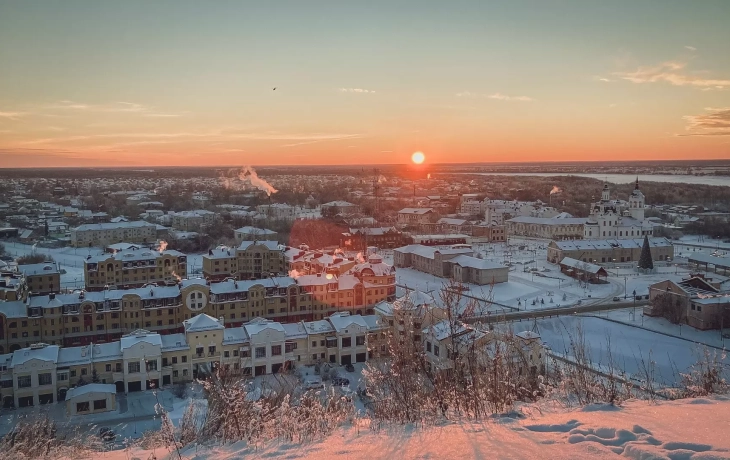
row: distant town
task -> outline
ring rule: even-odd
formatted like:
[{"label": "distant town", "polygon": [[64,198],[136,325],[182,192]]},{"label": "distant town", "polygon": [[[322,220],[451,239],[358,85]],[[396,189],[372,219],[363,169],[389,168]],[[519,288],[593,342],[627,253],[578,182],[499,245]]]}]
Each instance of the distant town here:
[{"label": "distant town", "polygon": [[[29,177],[3,179],[0,198],[0,396],[3,408],[22,412],[47,403],[58,407],[56,419],[81,423],[84,416],[133,437],[117,420],[130,418],[154,428],[154,413],[144,408],[130,415],[129,409],[154,391],[169,391],[205,379],[222,369],[238,373],[263,389],[266,376],[299,374],[295,386],[316,388],[319,383],[301,375],[330,366],[367,402],[363,365],[392,356],[389,337],[409,334],[425,359],[427,373],[453,371],[459,353],[477,346],[482,354],[501,343],[526,376],[544,374],[551,359],[566,359],[565,338],[555,332],[558,323],[587,329],[589,347],[596,352],[596,373],[600,367],[604,323],[624,339],[616,353],[627,355],[646,348],[659,333],[680,350],[687,340],[723,348],[730,328],[730,235],[720,234],[730,216],[724,188],[715,187],[695,204],[686,195],[672,203],[673,189],[645,174],[619,184],[580,176],[540,177],[458,173],[436,167],[398,172],[369,168],[339,173],[309,169],[305,175],[285,170],[266,176],[249,167],[198,176],[191,170],[168,178],[163,171],[88,170],[83,177]],[[684,368],[692,363],[680,353],[671,356],[680,362],[658,361],[670,388],[672,367]]]}]

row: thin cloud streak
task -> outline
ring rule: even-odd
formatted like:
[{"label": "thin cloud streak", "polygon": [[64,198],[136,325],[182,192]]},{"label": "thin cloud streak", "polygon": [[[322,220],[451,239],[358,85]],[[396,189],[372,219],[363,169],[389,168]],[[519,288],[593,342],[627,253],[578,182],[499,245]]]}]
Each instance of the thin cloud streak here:
[{"label": "thin cloud streak", "polygon": [[730,107],[715,108],[709,107],[704,109],[706,113],[698,115],[690,115],[682,117],[688,123],[685,129],[689,132],[676,135],[681,137],[692,136],[726,136],[730,135]]},{"label": "thin cloud streak", "polygon": [[511,96],[507,95],[497,92],[489,95],[465,91],[456,94],[456,97],[465,98],[486,98],[490,99],[506,101],[527,102],[532,102],[536,100],[536,99],[526,96]]},{"label": "thin cloud streak", "polygon": [[86,111],[90,112],[113,113],[127,113],[138,114],[148,117],[177,117],[189,114],[189,112],[173,113],[163,113],[155,112],[153,107],[137,103],[120,101],[109,104],[91,104],[75,102],[70,100],[62,100],[53,104],[45,106],[44,109],[57,110]]},{"label": "thin cloud streak", "polygon": [[25,112],[8,112],[0,111],[0,118],[5,118],[13,120],[17,120],[20,117],[27,115],[27,113]]},{"label": "thin cloud streak", "polygon": [[370,90],[361,88],[339,88],[338,91],[342,93],[348,93],[369,94],[374,94],[375,92],[374,90]]},{"label": "thin cloud streak", "polygon": [[682,73],[687,65],[686,63],[674,61],[668,61],[655,66],[643,66],[632,72],[615,72],[614,75],[621,79],[635,83],[651,83],[664,82],[676,86],[688,86],[701,88],[708,87],[719,87],[723,88],[730,85],[730,80],[726,79],[714,79],[706,78],[686,73]]}]

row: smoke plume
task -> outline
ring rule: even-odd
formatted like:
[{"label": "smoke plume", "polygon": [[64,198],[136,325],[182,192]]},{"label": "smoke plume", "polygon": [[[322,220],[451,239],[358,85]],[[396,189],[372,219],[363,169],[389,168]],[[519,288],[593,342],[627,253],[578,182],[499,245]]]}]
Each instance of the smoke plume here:
[{"label": "smoke plume", "polygon": [[167,249],[168,244],[165,240],[161,240],[159,243],[159,247],[158,250],[161,254],[162,253]]},{"label": "smoke plume", "polygon": [[[269,197],[272,193],[277,193],[278,190],[276,189],[266,181],[258,176],[255,170],[250,166],[244,166],[238,171],[237,178],[240,182],[247,182],[258,189],[265,192],[266,192]],[[226,188],[231,188],[236,186],[235,182],[225,177],[223,181]]]},{"label": "smoke plume", "polygon": [[560,188],[556,186],[553,186],[552,190],[550,191],[550,195],[556,194],[558,193],[562,193],[563,190]]}]

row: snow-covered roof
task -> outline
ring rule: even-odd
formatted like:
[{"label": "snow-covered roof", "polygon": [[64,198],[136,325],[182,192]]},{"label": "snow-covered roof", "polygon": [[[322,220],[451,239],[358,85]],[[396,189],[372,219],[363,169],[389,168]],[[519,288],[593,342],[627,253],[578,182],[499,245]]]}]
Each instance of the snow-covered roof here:
[{"label": "snow-covered roof", "polygon": [[446,255],[473,254],[473,250],[470,248],[456,248],[442,249],[435,247],[416,244],[412,244],[393,250],[402,253],[409,253],[432,259],[435,258],[435,254],[438,253]]},{"label": "snow-covered roof", "polygon": [[223,344],[239,344],[247,342],[249,339],[248,335],[243,327],[236,327],[234,328],[226,328],[224,331]]},{"label": "snow-covered roof", "polygon": [[76,228],[75,231],[87,231],[104,230],[122,228],[149,227],[155,227],[155,225],[144,221],[115,221],[117,222],[103,223],[83,224]]},{"label": "snow-covered roof", "polygon": [[338,200],[322,204],[321,207],[355,207],[358,205],[345,201]]},{"label": "snow-covered roof", "polygon": [[279,243],[276,241],[265,240],[263,241],[242,241],[238,248],[240,250],[246,250],[253,246],[263,246],[272,251],[279,250]]},{"label": "snow-covered roof", "polygon": [[463,267],[467,267],[479,270],[486,270],[507,268],[507,267],[498,263],[490,261],[485,259],[481,259],[467,255],[459,255],[449,260],[449,262]]},{"label": "snow-covered roof", "polygon": [[124,350],[142,342],[151,344],[152,345],[162,346],[161,336],[159,334],[150,332],[145,330],[138,330],[124,336],[120,338],[120,346],[121,350]]},{"label": "snow-covered roof", "polygon": [[312,334],[333,333],[335,330],[333,326],[329,321],[325,320],[316,320],[318,321],[304,322],[303,324],[308,334]]},{"label": "snow-covered roof", "polygon": [[307,333],[306,329],[300,321],[296,323],[286,323],[282,324],[286,335],[286,339],[290,339],[307,338]]},{"label": "snow-covered roof", "polygon": [[165,255],[175,257],[185,256],[186,255],[176,250],[170,250],[160,251],[149,249],[139,249],[129,248],[131,249],[120,250],[113,254],[107,253],[88,257],[85,261],[86,264],[91,263],[100,263],[111,259],[124,262],[128,261],[153,260]]},{"label": "snow-covered roof", "polygon": [[22,301],[5,301],[0,303],[0,312],[8,319],[20,318],[24,318],[28,316],[27,308],[26,304]]},{"label": "snow-covered roof", "polygon": [[75,397],[91,393],[116,393],[116,386],[113,384],[90,383],[82,386],[69,389],[66,394],[66,400],[69,400]]},{"label": "snow-covered roof", "polygon": [[162,351],[170,351],[185,350],[190,348],[186,340],[186,337],[184,333],[176,333],[174,334],[168,334],[160,336],[162,345]]},{"label": "snow-covered roof", "polygon": [[421,215],[426,214],[430,212],[433,212],[433,208],[404,208],[397,212],[400,214],[412,214]]},{"label": "snow-covered roof", "polygon": [[200,332],[204,331],[213,330],[224,329],[224,325],[223,325],[216,319],[206,314],[200,314],[182,322],[186,332]]},{"label": "snow-covered roof", "polygon": [[59,350],[57,363],[59,367],[69,366],[74,365],[87,364],[91,363],[91,359],[92,349],[90,345],[85,346],[73,347],[63,347]]},{"label": "snow-covered roof", "polygon": [[[570,240],[554,241],[550,243],[563,250],[591,250],[617,248],[641,248],[643,245],[643,238],[637,238],[635,239],[615,239],[593,240]],[[668,239],[661,237],[648,238],[650,247],[668,247],[673,245]]]},{"label": "snow-covered roof", "polygon": [[367,328],[367,324],[361,315],[350,315],[349,312],[339,312],[331,315],[329,319],[336,331],[339,332],[355,325]]},{"label": "snow-covered roof", "polygon": [[98,344],[94,344],[91,351],[92,353],[92,358],[94,362],[100,361],[101,362],[111,360],[116,360],[122,358],[122,353],[120,348],[120,344],[117,340],[113,342]]},{"label": "snow-covered roof", "polygon": [[586,273],[597,274],[602,271],[605,275],[605,269],[598,265],[592,263],[584,262],[576,259],[565,257],[560,261],[560,266],[564,266],[581,271]]},{"label": "snow-covered roof", "polygon": [[259,333],[267,329],[272,329],[280,332],[285,333],[285,329],[281,323],[276,322],[262,318],[256,318],[242,326],[245,330],[249,337]]},{"label": "snow-covered roof", "polygon": [[207,282],[205,279],[201,278],[194,278],[190,279],[185,279],[181,280],[180,285],[183,288],[190,286],[196,285],[197,286],[207,286]]},{"label": "snow-covered roof", "polygon": [[287,287],[297,282],[292,278],[287,276],[288,277],[273,277],[256,280],[231,280],[210,284],[210,292],[213,294],[219,294],[241,292],[249,291],[252,286],[260,285],[266,288],[271,287]]},{"label": "snow-covered roof", "polygon": [[235,232],[240,233],[250,234],[263,235],[267,235],[276,234],[276,232],[271,230],[262,228],[258,228],[251,226],[245,226],[235,230]]},{"label": "snow-covered roof", "polygon": [[468,220],[464,219],[450,218],[443,217],[445,218],[440,218],[437,222],[438,224],[457,225],[462,225],[469,224]]},{"label": "snow-covered roof", "polygon": [[21,365],[28,361],[35,359],[43,361],[50,361],[54,363],[58,362],[60,346],[54,345],[39,344],[37,347],[35,346],[14,351],[12,355],[12,359],[9,367],[11,368],[18,365]]},{"label": "snow-covered roof", "polygon": [[22,265],[18,265],[18,272],[22,273],[27,276],[32,275],[47,275],[60,273],[55,263],[51,262],[46,263],[28,264]]},{"label": "snow-covered roof", "polygon": [[587,218],[561,217],[552,217],[548,218],[527,216],[518,216],[508,220],[506,222],[518,223],[533,224],[554,226],[561,225],[581,225],[586,223]]}]

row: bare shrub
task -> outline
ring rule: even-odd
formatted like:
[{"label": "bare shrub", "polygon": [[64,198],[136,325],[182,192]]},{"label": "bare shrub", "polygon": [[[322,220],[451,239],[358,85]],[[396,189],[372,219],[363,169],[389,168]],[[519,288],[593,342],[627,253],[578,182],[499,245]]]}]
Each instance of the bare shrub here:
[{"label": "bare shrub", "polygon": [[698,360],[691,367],[688,372],[680,373],[680,386],[677,392],[674,396],[681,398],[703,397],[715,394],[726,394],[730,389],[730,385],[727,379],[727,371],[723,362],[726,357],[726,352],[716,350],[710,351],[708,347],[704,347]]},{"label": "bare shrub", "polygon": [[10,433],[5,436],[0,442],[1,457],[8,460],[76,458],[92,457],[95,452],[102,450],[103,445],[98,437],[88,434],[83,434],[76,430],[66,434],[60,434],[56,423],[47,416],[29,418],[19,421]]}]

